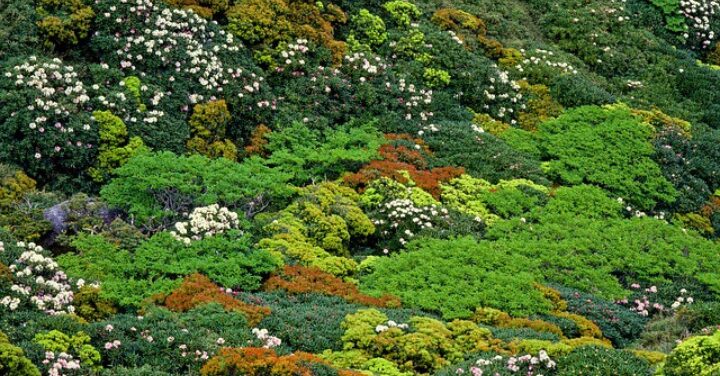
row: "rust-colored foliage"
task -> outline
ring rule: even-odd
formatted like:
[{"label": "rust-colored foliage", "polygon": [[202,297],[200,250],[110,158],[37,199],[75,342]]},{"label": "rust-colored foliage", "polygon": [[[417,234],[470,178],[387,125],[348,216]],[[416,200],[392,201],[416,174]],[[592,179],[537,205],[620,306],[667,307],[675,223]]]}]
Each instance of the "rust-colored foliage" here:
[{"label": "rust-colored foliage", "polygon": [[229,294],[223,291],[221,287],[215,284],[207,277],[201,274],[196,273],[186,277],[181,285],[177,288],[169,295],[161,299],[161,303],[171,310],[179,312],[184,312],[203,304],[213,303],[217,303],[223,306],[227,311],[235,311],[243,313],[246,317],[250,325],[256,325],[266,316],[270,314],[270,308],[258,306],[248,304],[236,299]]},{"label": "rust-colored foliage", "polygon": [[345,176],[346,183],[361,190],[371,181],[383,177],[387,177],[404,184],[408,183],[408,176],[420,188],[428,192],[438,199],[440,195],[440,183],[448,181],[461,175],[465,172],[464,168],[452,167],[440,167],[428,169],[428,163],[425,156],[431,155],[431,151],[421,139],[417,139],[405,134],[387,134],[386,139],[390,142],[380,147],[379,153],[384,160],[373,160],[356,173]]},{"label": "rust-colored foliage", "polygon": [[5,282],[12,282],[13,278],[13,275],[11,271],[8,266],[7,266],[1,262],[0,263],[0,281]]},{"label": "rust-colored foliage", "polygon": [[431,21],[444,30],[450,30],[458,33],[460,38],[475,38],[478,43],[485,51],[487,56],[494,59],[502,58],[506,55],[505,49],[501,43],[491,38],[487,37],[487,28],[485,22],[476,16],[461,10],[452,8],[440,8],[433,15]]},{"label": "rust-colored foliage", "polygon": [[267,154],[266,147],[268,143],[267,135],[272,132],[270,128],[263,124],[259,124],[253,131],[251,135],[249,145],[245,147],[245,152],[249,155],[257,155],[264,156]]},{"label": "rust-colored foliage", "polygon": [[271,276],[265,283],[263,288],[267,291],[271,291],[279,289],[285,290],[291,293],[307,293],[316,292],[341,297],[350,302],[366,305],[381,307],[400,307],[400,299],[394,296],[387,295],[377,298],[362,294],[354,284],[348,283],[333,275],[316,268],[299,266],[286,266],[281,274]]},{"label": "rust-colored foliage", "polygon": [[[248,347],[244,348],[223,348],[202,367],[200,375],[207,376],[246,375],[251,376],[313,376],[311,366],[316,365],[331,366],[326,361],[312,354],[304,352],[298,352],[288,355],[280,356],[272,349]],[[355,376],[362,374],[346,370],[339,370],[339,376]]]}]

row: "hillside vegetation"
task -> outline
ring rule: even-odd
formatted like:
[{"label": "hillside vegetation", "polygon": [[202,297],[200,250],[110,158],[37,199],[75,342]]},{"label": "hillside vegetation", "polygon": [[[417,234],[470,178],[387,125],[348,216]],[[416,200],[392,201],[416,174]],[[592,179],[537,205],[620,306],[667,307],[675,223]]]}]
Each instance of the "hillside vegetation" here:
[{"label": "hillside vegetation", "polygon": [[527,376],[710,376],[720,372],[720,0],[4,0],[0,6],[0,376],[108,376],[219,375],[298,376],[522,375]]}]

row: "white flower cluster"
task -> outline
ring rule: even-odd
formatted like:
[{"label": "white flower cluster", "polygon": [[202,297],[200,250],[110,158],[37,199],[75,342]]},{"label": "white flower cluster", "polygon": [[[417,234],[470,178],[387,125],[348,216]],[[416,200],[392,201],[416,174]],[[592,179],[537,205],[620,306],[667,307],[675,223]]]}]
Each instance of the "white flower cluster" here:
[{"label": "white flower cluster", "polygon": [[374,224],[380,227],[380,235],[384,237],[390,237],[398,233],[400,245],[404,245],[419,232],[425,229],[429,229],[437,226],[439,222],[448,220],[448,211],[444,208],[439,208],[435,205],[418,207],[411,200],[405,199],[397,199],[383,204],[379,210],[380,218],[373,220]]},{"label": "white flower cluster", "polygon": [[[497,355],[489,359],[481,358],[476,361],[474,366],[472,366],[467,370],[474,376],[483,376],[486,372],[483,368],[498,363],[503,364],[505,369],[514,374],[520,374],[528,376],[543,376],[542,369],[554,369],[557,363],[551,359],[545,350],[540,350],[538,356],[533,356],[529,354],[517,357],[515,356],[508,357],[506,361],[502,355]],[[458,368],[455,373],[459,375],[466,373],[466,370],[462,368]]]},{"label": "white flower cluster", "polygon": [[671,306],[674,310],[679,308],[683,305],[689,305],[693,303],[694,302],[694,298],[690,296],[686,296],[688,292],[686,292],[688,291],[684,288],[680,290],[680,296],[678,296]]},{"label": "white flower cluster", "polygon": [[171,235],[187,245],[193,240],[199,240],[203,238],[213,236],[238,227],[239,222],[237,213],[231,211],[225,207],[220,207],[217,203],[209,206],[196,208],[190,213],[188,221],[178,222],[174,225],[175,231],[171,231]]},{"label": "white flower cluster", "polygon": [[454,31],[450,30],[448,32],[453,40],[454,41],[459,44],[462,45],[465,43],[463,41]]},{"label": "white flower cluster", "polygon": [[[115,22],[117,26],[107,31],[119,47],[115,51],[120,61],[119,66],[125,71],[139,71],[141,76],[145,75],[144,66],[155,68],[160,66],[185,76],[187,80],[194,81],[193,89],[202,89],[196,94],[198,102],[202,102],[222,93],[228,84],[236,84],[238,80],[246,84],[243,91],[236,94],[241,98],[248,94],[258,92],[263,78],[251,72],[246,72],[240,67],[227,66],[220,57],[222,53],[232,54],[240,51],[241,45],[235,41],[232,34],[209,26],[208,21],[200,17],[190,10],[168,8],[149,0],[120,0],[121,6],[109,8],[111,11],[103,13],[102,17]],[[138,28],[125,26],[137,23],[143,24]]]},{"label": "white flower cluster", "polygon": [[23,302],[29,302],[38,309],[53,315],[67,313],[73,313],[75,309],[72,304],[74,296],[74,289],[82,287],[85,282],[80,279],[75,287],[53,259],[45,255],[45,250],[34,243],[17,242],[18,247],[27,249],[8,267],[13,274],[13,284],[11,288],[12,294],[0,299],[0,305],[4,306],[12,311],[16,310]]},{"label": "white flower cluster", "polygon": [[0,252],[4,252],[5,251],[4,246],[4,244],[1,240],[0,243]]},{"label": "white flower cluster", "polygon": [[521,53],[526,57],[521,63],[516,65],[515,67],[519,72],[523,72],[529,66],[531,67],[541,65],[552,68],[557,69],[559,72],[567,74],[578,74],[577,69],[569,63],[562,61],[557,61],[556,57],[553,51],[550,51],[542,49],[534,49],[530,51],[526,51],[522,48]]},{"label": "white flower cluster", "polygon": [[49,352],[49,351],[45,353],[45,359],[41,362],[44,364],[48,364],[53,363],[49,366],[48,375],[51,376],[61,376],[65,375],[64,370],[77,370],[81,369],[80,360],[74,359],[72,355],[62,352],[56,355],[54,352]]},{"label": "white flower cluster", "polygon": [[367,82],[365,76],[375,76],[383,72],[387,69],[388,65],[378,56],[371,57],[361,52],[357,52],[350,55],[346,55],[344,58],[344,62],[342,68],[344,71],[352,76],[355,72],[361,73],[360,82],[363,83]]},{"label": "white flower cluster", "polygon": [[306,63],[305,56],[309,53],[310,49],[308,46],[308,39],[297,39],[295,43],[291,43],[287,44],[286,48],[280,51],[279,56],[280,57],[276,71],[281,72],[287,70],[300,70]]},{"label": "white flower cluster", "polygon": [[[420,129],[424,131],[430,131],[434,132],[438,130],[436,126],[430,122],[434,116],[434,113],[428,109],[432,105],[433,99],[433,91],[430,89],[418,89],[413,83],[407,84],[405,79],[400,79],[398,83],[398,89],[402,95],[408,96],[400,99],[401,103],[404,107],[405,111],[405,120],[412,121],[420,121]],[[389,82],[385,84],[389,89],[391,85]]]},{"label": "white flower cluster", "polygon": [[264,348],[273,348],[281,345],[282,341],[277,337],[270,335],[267,329],[263,329],[253,328],[251,333],[256,336],[256,338],[262,341]]},{"label": "white flower cluster", "polygon": [[509,79],[509,73],[495,66],[492,74],[488,79],[490,83],[484,91],[485,101],[483,108],[490,116],[498,120],[504,121],[508,121],[512,124],[516,124],[516,120],[514,119],[515,111],[514,107],[519,105],[521,109],[525,109],[525,104],[522,103],[523,96],[520,92],[520,86],[516,81]]},{"label": "white flower cluster", "polygon": [[[35,159],[40,159],[48,154],[59,153],[63,148],[82,147],[93,147],[83,143],[79,137],[81,133],[90,131],[90,125],[86,124],[79,130],[67,125],[65,121],[73,114],[86,111],[90,98],[84,85],[73,66],[63,64],[61,60],[57,58],[50,61],[39,62],[35,56],[31,56],[26,63],[15,66],[9,71],[5,73],[5,77],[14,80],[15,87],[29,89],[35,92],[32,102],[28,103],[25,109],[33,114],[27,126],[31,132],[35,132],[39,136],[52,137],[57,140],[62,140],[51,149],[39,151],[35,154]],[[20,116],[17,112],[10,116]]]},{"label": "white flower cluster", "polygon": [[711,29],[711,20],[716,14],[720,12],[720,2],[716,0],[680,0],[680,12],[686,20],[686,24],[689,30],[682,35],[686,39],[690,38],[693,32],[692,36],[701,43],[701,48],[708,48],[712,42],[716,37],[715,33]]},{"label": "white flower cluster", "polygon": [[383,324],[377,325],[375,329],[376,333],[380,333],[390,329],[391,328],[398,328],[403,330],[407,330],[409,328],[408,324],[404,323],[399,324],[393,320],[389,320],[386,324]]}]

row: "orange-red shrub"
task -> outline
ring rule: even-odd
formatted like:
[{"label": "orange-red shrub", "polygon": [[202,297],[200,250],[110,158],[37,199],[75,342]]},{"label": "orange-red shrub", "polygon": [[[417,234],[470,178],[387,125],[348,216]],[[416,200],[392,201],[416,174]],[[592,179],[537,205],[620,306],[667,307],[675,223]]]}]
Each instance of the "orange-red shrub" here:
[{"label": "orange-red shrub", "polygon": [[[312,376],[313,372],[310,367],[314,364],[329,365],[326,361],[312,354],[301,352],[296,352],[290,355],[278,356],[273,349],[246,347],[248,348],[223,348],[202,367],[201,376],[225,376],[229,375],[266,376]],[[339,370],[339,376],[358,376],[363,374],[347,370]]]},{"label": "orange-red shrub", "polygon": [[[362,190],[371,181],[383,177],[387,177],[404,184],[408,183],[408,176],[414,181],[417,186],[433,195],[438,200],[440,195],[440,183],[448,181],[461,175],[466,171],[462,167],[440,167],[429,169],[425,155],[431,155],[431,151],[421,139],[417,139],[405,134],[388,134],[384,136],[390,142],[380,147],[379,153],[384,160],[374,160],[367,164],[356,173],[347,175],[344,181],[349,185]],[[414,145],[409,148],[408,144]]]},{"label": "orange-red shrub", "polygon": [[272,132],[270,128],[263,124],[259,124],[253,131],[250,138],[250,143],[245,148],[245,152],[249,155],[259,155],[264,156],[267,154],[266,147],[268,143],[267,135]]},{"label": "orange-red shrub", "polygon": [[201,274],[196,273],[186,277],[181,285],[177,288],[169,295],[161,299],[161,303],[171,310],[179,312],[184,312],[201,305],[211,303],[217,303],[221,305],[228,311],[236,311],[245,315],[250,325],[256,325],[266,316],[270,314],[270,309],[266,307],[251,305],[236,299],[224,291],[207,277]]},{"label": "orange-red shrub", "polygon": [[401,305],[399,298],[389,295],[384,295],[378,298],[362,294],[354,284],[348,283],[333,275],[316,268],[299,266],[285,266],[282,274],[271,276],[265,283],[263,288],[267,291],[282,289],[292,293],[309,293],[316,292],[341,297],[350,302],[366,305],[381,307],[398,307]]}]

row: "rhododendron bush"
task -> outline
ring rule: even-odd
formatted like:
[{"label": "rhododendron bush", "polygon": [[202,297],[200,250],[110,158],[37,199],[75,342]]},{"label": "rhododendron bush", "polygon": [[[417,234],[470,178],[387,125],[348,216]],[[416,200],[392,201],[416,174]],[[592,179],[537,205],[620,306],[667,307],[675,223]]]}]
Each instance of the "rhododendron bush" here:
[{"label": "rhododendron bush", "polygon": [[720,3],[715,0],[72,0],[2,0],[0,16],[0,375],[101,376],[189,375],[398,376],[425,375],[578,375],[663,376],[717,374],[716,339],[720,318]]}]

